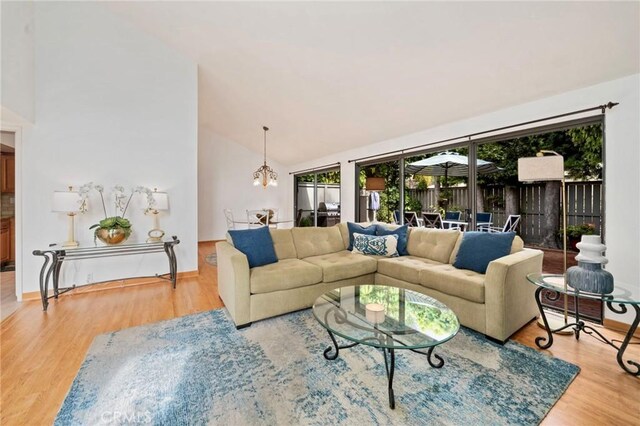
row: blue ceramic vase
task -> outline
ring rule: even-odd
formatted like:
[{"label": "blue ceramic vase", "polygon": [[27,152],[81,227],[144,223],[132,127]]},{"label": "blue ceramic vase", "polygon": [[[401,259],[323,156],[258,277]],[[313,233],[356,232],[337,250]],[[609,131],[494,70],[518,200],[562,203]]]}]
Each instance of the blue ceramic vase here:
[{"label": "blue ceramic vase", "polygon": [[594,263],[578,261],[578,265],[572,267],[567,270],[567,281],[568,285],[580,291],[599,294],[607,294],[612,292],[614,288],[614,279],[611,273],[603,269],[601,263]]}]

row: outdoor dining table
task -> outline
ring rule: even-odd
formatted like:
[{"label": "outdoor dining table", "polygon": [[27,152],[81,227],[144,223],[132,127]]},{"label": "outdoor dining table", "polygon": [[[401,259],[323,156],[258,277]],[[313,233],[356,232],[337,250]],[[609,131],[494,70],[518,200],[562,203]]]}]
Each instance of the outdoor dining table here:
[{"label": "outdoor dining table", "polygon": [[[450,220],[441,220],[446,229],[459,228],[462,232],[466,232],[468,227],[469,227],[469,223],[464,221]],[[475,225],[479,231],[492,225],[492,222],[479,222]]]}]

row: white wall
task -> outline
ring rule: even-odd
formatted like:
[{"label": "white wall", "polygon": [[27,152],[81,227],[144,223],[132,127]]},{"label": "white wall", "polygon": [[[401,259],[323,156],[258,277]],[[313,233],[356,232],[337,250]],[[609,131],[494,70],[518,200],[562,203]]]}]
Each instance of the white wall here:
[{"label": "white wall", "polygon": [[[200,241],[217,240],[224,239],[227,229],[223,209],[231,209],[236,220],[246,220],[246,210],[278,207],[280,220],[293,219],[293,206],[289,199],[291,180],[285,167],[267,158],[267,162],[279,175],[277,187],[262,188],[253,186],[252,174],[263,163],[263,155],[248,149],[232,141],[227,140],[203,127],[199,129],[198,176],[199,209],[198,214],[198,236]],[[257,125],[256,137],[261,137],[260,129]]]},{"label": "white wall", "polygon": [[[194,63],[116,17],[98,3],[35,3],[35,98],[36,124],[23,134],[23,269],[23,292],[37,291],[41,260],[30,253],[35,249],[46,248],[49,243],[62,240],[66,235],[66,218],[63,214],[51,213],[51,192],[92,181],[110,188],[117,183],[129,188],[139,185],[154,187],[169,192],[171,210],[161,218],[161,225],[169,235],[177,234],[182,242],[177,249],[179,271],[197,270],[197,68]],[[88,274],[93,274],[93,281],[112,279],[133,274],[150,274],[168,271],[168,265],[163,253],[149,255],[70,263],[63,268],[63,284],[86,284]],[[86,245],[92,240],[89,226],[102,218],[99,200],[94,192],[88,213],[77,217],[76,230],[77,240]],[[142,214],[143,198],[135,197],[130,209],[134,232],[131,240],[143,240],[153,221]]]},{"label": "white wall", "polygon": [[27,1],[20,2],[2,1],[0,5],[2,35],[1,40],[2,57],[1,76],[1,105],[20,117],[30,122],[34,122],[34,41],[33,2]]},{"label": "white wall", "polygon": [[[347,160],[414,146],[471,133],[568,112],[606,103],[610,101],[621,102],[618,106],[606,113],[605,220],[608,264],[607,269],[614,274],[617,288],[627,289],[636,299],[640,297],[640,252],[638,246],[640,239],[640,222],[636,217],[640,206],[640,121],[640,73],[631,76],[498,111],[469,119],[448,124],[420,132],[373,144],[365,147],[344,152],[294,166],[293,169],[302,169],[341,161],[342,197],[342,221],[354,220],[355,207],[354,203],[355,165]],[[606,311],[607,318],[631,323],[633,316],[629,313],[623,317]]]}]

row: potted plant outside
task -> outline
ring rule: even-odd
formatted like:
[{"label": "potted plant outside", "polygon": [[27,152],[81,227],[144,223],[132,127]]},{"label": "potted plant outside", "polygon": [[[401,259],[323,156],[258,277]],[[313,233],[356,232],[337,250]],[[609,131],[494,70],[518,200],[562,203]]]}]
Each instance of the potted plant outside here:
[{"label": "potted plant outside", "polygon": [[595,225],[590,223],[586,223],[584,224],[567,226],[567,235],[568,245],[570,249],[574,251],[579,251],[576,245],[580,242],[582,235],[594,235],[596,230],[595,229]]}]

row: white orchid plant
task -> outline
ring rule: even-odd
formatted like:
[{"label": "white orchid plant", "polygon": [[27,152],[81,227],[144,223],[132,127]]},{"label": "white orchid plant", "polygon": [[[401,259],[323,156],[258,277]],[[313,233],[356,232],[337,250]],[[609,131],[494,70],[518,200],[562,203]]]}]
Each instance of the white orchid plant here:
[{"label": "white orchid plant", "polygon": [[145,210],[145,214],[154,208],[155,202],[151,189],[142,186],[138,186],[132,189],[130,193],[126,192],[125,188],[121,185],[114,186],[113,190],[115,201],[115,216],[108,216],[107,209],[104,198],[104,186],[90,182],[80,187],[79,192],[81,198],[79,211],[83,213],[87,211],[87,202],[90,191],[95,189],[100,195],[105,218],[98,223],[91,226],[89,229],[96,229],[96,234],[99,229],[106,229],[121,228],[125,231],[127,238],[131,232],[131,223],[125,216],[132,198],[135,193],[145,194],[147,198],[147,207]]}]

